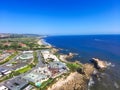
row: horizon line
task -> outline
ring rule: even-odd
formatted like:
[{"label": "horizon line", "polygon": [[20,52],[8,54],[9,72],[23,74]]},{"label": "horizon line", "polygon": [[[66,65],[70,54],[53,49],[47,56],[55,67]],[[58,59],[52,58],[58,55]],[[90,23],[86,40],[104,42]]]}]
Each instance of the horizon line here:
[{"label": "horizon line", "polygon": [[5,32],[0,32],[0,34],[33,34],[38,35],[51,36],[67,36],[72,35],[70,36],[74,35],[72,36],[79,35],[120,35],[120,33],[116,33],[110,34],[112,33],[108,34],[110,33],[100,34],[43,34],[31,33],[8,33],[10,32],[6,33],[8,32],[3,33]]}]

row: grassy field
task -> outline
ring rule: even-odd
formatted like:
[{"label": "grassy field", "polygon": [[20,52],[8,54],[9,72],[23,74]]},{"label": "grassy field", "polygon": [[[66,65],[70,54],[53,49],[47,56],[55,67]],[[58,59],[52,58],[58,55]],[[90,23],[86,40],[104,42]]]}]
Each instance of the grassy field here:
[{"label": "grassy field", "polygon": [[67,62],[66,64],[68,68],[72,71],[76,71],[78,68],[82,68],[83,67],[82,64],[74,62]]},{"label": "grassy field", "polygon": [[17,72],[19,72],[21,74],[26,72],[32,69],[31,68],[29,65],[25,67],[16,71]]},{"label": "grassy field", "polygon": [[[40,47],[41,46],[37,43],[38,39],[34,37],[28,37],[30,38],[26,37],[22,37],[24,38],[12,38],[0,39],[0,47],[1,45],[0,49],[3,50],[13,49],[16,50],[32,50],[36,49]],[[8,45],[3,45],[6,43],[10,44]],[[22,46],[21,47],[21,42],[22,44],[23,45],[24,43],[24,46]]]}]

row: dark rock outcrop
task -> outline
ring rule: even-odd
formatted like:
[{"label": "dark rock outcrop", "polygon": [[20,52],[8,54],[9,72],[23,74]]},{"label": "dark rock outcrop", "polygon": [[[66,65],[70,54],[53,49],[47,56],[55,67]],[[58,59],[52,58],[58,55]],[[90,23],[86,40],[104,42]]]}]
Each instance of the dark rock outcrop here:
[{"label": "dark rock outcrop", "polygon": [[92,58],[90,61],[95,65],[93,66],[97,69],[99,69],[103,70],[107,68],[107,63],[106,62],[96,58]]}]

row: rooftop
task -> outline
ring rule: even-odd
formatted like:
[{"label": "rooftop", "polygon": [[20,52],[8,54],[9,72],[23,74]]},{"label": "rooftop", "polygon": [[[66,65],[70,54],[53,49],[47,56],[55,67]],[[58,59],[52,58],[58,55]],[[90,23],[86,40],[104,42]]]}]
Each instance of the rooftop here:
[{"label": "rooftop", "polygon": [[55,62],[50,62],[49,65],[50,68],[59,68],[60,69],[65,67],[67,66],[63,63],[59,61],[53,61]]},{"label": "rooftop", "polygon": [[28,85],[28,82],[24,79],[20,77],[15,77],[17,78],[14,78],[5,82],[4,81],[4,86],[5,86],[11,90],[20,90],[24,88]]},{"label": "rooftop", "polygon": [[6,86],[2,85],[1,87],[0,85],[0,90],[9,90]]}]

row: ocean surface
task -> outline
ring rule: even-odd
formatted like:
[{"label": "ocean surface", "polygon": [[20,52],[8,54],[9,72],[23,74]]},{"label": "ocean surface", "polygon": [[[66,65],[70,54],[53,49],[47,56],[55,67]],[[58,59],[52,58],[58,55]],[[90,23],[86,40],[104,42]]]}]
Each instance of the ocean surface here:
[{"label": "ocean surface", "polygon": [[47,42],[56,47],[57,48],[61,48],[60,53],[65,53],[65,54],[70,52],[74,53],[78,53],[77,54],[73,59],[70,60],[73,61],[78,60],[83,63],[90,63],[89,60],[94,57],[108,62],[110,65],[104,72],[100,73],[101,78],[91,78],[91,82],[89,88],[89,90],[120,90],[120,35],[80,35],[78,36],[50,36],[46,38],[45,37],[46,42]]}]

